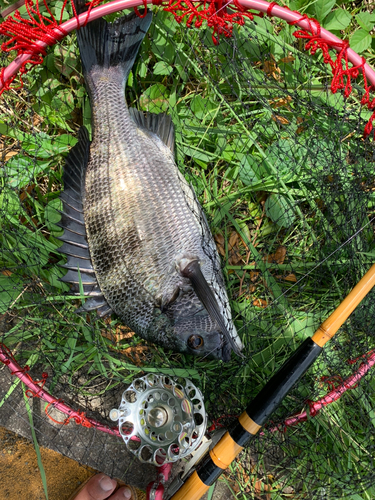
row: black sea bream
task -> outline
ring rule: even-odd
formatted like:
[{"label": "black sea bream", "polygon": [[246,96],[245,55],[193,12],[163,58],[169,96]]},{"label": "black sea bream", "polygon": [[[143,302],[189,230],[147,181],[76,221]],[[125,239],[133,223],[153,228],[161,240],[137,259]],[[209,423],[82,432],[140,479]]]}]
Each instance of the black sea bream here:
[{"label": "black sea bream", "polygon": [[91,296],[82,308],[87,311],[97,309],[101,316],[114,312],[128,326],[145,339],[172,350],[229,361],[232,348],[238,354],[243,347],[233,324],[217,251],[204,215],[192,189],[177,168],[174,158],[174,131],[170,116],[146,114],[128,107],[125,101],[125,85],[142,41],[153,18],[150,11],[143,19],[132,13],[110,24],[102,19],[91,22],[77,32],[85,80],[90,97],[93,120],[93,137],[90,145],[87,129],[81,128],[78,143],[68,155],[64,172],[63,213],[60,225],[65,229],[61,251],[68,256],[67,273],[63,281],[73,283],[76,292],[81,279],[85,294]]}]

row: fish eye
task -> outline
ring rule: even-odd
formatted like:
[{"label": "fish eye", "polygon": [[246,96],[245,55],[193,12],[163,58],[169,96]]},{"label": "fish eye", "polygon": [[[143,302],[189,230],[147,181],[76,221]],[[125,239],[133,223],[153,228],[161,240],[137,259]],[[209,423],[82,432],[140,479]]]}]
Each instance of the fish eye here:
[{"label": "fish eye", "polygon": [[197,349],[201,348],[204,344],[203,338],[201,336],[195,335],[191,335],[188,339],[188,346],[193,349]]}]

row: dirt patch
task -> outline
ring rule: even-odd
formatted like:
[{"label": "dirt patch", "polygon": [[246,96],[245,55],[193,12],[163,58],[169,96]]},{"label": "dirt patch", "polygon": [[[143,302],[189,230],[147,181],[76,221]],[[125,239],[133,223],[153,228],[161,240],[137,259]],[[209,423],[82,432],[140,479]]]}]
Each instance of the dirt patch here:
[{"label": "dirt patch", "polygon": [[[45,500],[45,496],[38,466],[36,453],[33,444],[27,440],[4,428],[0,428],[0,475],[1,481],[0,500]],[[88,478],[97,472],[93,469],[82,465],[51,450],[41,447],[41,456],[47,479],[48,496],[49,500],[68,500],[74,491]]]}]

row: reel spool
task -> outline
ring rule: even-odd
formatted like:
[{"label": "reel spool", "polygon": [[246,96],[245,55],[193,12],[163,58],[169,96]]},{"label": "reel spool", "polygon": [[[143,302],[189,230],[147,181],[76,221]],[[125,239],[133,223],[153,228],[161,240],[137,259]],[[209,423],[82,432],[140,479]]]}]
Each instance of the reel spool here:
[{"label": "reel spool", "polygon": [[165,375],[149,374],[141,378],[137,378],[123,393],[120,406],[111,410],[110,415],[111,420],[118,421],[119,431],[128,449],[138,457],[142,463],[152,463],[158,466],[170,462],[174,462],[190,454],[198,447],[202,440],[206,429],[207,421],[202,392],[190,381],[182,378],[174,379]]}]

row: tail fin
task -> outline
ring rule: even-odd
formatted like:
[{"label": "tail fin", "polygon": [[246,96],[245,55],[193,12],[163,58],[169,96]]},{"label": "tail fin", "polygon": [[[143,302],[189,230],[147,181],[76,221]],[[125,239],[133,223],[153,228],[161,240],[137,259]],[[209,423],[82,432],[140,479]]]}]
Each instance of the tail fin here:
[{"label": "tail fin", "polygon": [[[122,17],[118,19],[113,23],[108,23],[102,18],[88,23],[87,25],[77,30],[77,38],[82,60],[83,70],[86,75],[96,66],[107,68],[114,66],[122,66],[124,73],[124,79],[126,80],[134,63],[136,57],[140,46],[152,20],[152,12],[149,11],[145,17],[141,18],[134,13]],[[75,4],[77,12],[81,13],[84,9],[84,4],[85,0],[76,0]]]}]

